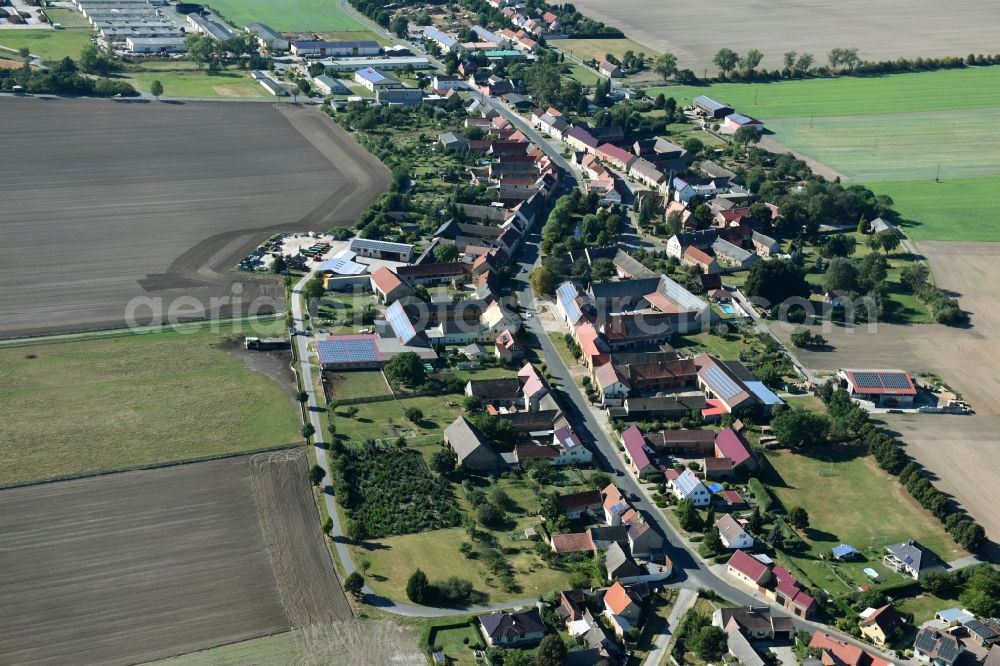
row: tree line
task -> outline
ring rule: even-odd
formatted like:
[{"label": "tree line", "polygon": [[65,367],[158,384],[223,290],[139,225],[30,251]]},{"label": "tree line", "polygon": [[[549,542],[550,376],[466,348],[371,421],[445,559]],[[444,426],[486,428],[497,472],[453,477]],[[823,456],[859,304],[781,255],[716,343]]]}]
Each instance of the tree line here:
[{"label": "tree line", "polygon": [[[0,90],[7,92],[13,91],[15,86],[19,86],[30,94],[54,94],[72,96],[112,97],[116,96],[131,97],[139,95],[134,87],[127,82],[106,78],[112,69],[110,57],[100,52],[91,44],[81,54],[80,65],[68,56],[64,58],[55,66],[46,70],[32,69],[26,62],[21,68],[7,69],[0,68]],[[98,74],[104,77],[96,79],[84,76],[80,72]]]}]

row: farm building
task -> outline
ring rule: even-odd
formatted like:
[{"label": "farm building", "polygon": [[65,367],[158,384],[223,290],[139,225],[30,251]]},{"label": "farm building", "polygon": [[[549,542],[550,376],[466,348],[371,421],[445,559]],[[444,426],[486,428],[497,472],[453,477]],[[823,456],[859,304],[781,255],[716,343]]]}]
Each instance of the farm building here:
[{"label": "farm building", "polygon": [[383,363],[383,358],[378,349],[376,335],[346,335],[344,336],[332,336],[325,340],[318,340],[316,344],[321,364],[324,369],[338,369],[342,370],[378,368]]},{"label": "farm building", "polygon": [[376,90],[376,100],[379,104],[394,105],[417,106],[424,100],[424,92],[418,89],[402,87],[394,88],[380,88]]},{"label": "farm building", "polygon": [[289,50],[290,46],[290,41],[278,32],[264,24],[256,23],[252,23],[246,26],[246,30],[256,36],[260,47],[269,49],[272,52],[285,52]]},{"label": "farm building", "polygon": [[734,132],[743,127],[749,127],[760,133],[764,131],[764,126],[762,122],[751,117],[736,113],[734,113],[725,117],[721,130],[727,132]]},{"label": "farm building", "polygon": [[178,53],[183,53],[187,51],[182,37],[149,37],[145,38],[135,37],[128,37],[125,41],[127,50],[135,54]]},{"label": "farm building", "polygon": [[325,75],[314,77],[313,82],[314,87],[325,94],[332,95],[332,94],[341,95],[351,94],[351,90],[338,79]]},{"label": "farm building", "polygon": [[735,112],[731,106],[707,96],[699,95],[692,100],[692,107],[701,114],[713,119],[723,118]]},{"label": "farm building", "polygon": [[759,260],[758,256],[724,239],[720,238],[712,244],[712,249],[718,262],[723,265],[735,269],[747,269],[754,263]]},{"label": "farm building", "polygon": [[373,92],[384,89],[401,87],[402,85],[399,80],[369,67],[356,71],[354,77],[355,81],[367,89]]},{"label": "farm building", "polygon": [[273,79],[264,71],[258,70],[251,72],[251,77],[255,79],[260,85],[273,95],[280,97],[288,95],[288,92],[277,82]]},{"label": "farm building", "polygon": [[606,60],[602,60],[597,67],[598,72],[603,76],[609,78],[618,78],[622,77],[622,71],[618,66]]},{"label": "farm building", "polygon": [[481,432],[461,415],[443,431],[444,442],[457,454],[458,464],[480,472],[488,472],[495,471],[500,463],[500,459],[493,447]]},{"label": "farm building", "polygon": [[413,258],[415,250],[413,245],[408,244],[354,237],[351,241],[349,249],[361,256],[410,263]]},{"label": "farm building", "polygon": [[233,35],[232,31],[227,27],[220,23],[208,19],[196,13],[192,13],[187,16],[187,21],[194,31],[207,35],[218,41],[224,41],[230,39]]},{"label": "farm building", "polygon": [[292,54],[299,57],[336,57],[367,56],[378,55],[380,50],[379,44],[374,40],[354,41],[297,40],[292,42],[290,46]]},{"label": "farm building", "polygon": [[461,50],[462,48],[457,39],[434,28],[430,27],[424,27],[424,39],[436,42],[443,52],[447,53],[453,50]]},{"label": "farm building", "polygon": [[891,407],[907,407],[913,405],[917,391],[911,377],[903,370],[853,369],[843,369],[838,374],[842,385],[853,398],[874,403],[878,406]]}]

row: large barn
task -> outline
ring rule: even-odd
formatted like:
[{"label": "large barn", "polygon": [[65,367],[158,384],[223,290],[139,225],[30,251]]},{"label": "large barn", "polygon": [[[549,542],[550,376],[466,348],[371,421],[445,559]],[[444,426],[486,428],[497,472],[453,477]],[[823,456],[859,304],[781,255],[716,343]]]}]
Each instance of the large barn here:
[{"label": "large barn", "polygon": [[842,369],[839,373],[842,387],[848,391],[852,398],[871,402],[880,407],[908,407],[913,405],[917,390],[909,374],[902,370],[882,369]]}]

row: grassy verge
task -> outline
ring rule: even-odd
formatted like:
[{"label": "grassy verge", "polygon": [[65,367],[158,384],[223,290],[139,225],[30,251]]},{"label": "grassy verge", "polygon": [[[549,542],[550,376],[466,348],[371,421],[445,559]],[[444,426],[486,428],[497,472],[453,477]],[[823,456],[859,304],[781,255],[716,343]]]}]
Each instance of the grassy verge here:
[{"label": "grassy verge", "polygon": [[0,453],[6,463],[0,471],[0,484],[249,450],[299,441],[296,407],[283,387],[274,380],[252,370],[225,349],[227,333],[201,329],[186,333],[171,332],[16,347],[0,350],[0,399],[6,417],[0,422]]},{"label": "grassy verge", "polygon": [[573,355],[570,351],[565,339],[563,333],[552,332],[548,334],[553,345],[556,349],[560,357],[568,368],[573,368],[578,364],[578,360]]},{"label": "grassy verge", "polygon": [[248,640],[150,663],[159,666],[239,666],[246,664],[254,664],[260,666],[277,666],[299,661],[303,656],[303,647],[299,642],[297,630],[284,633]]}]

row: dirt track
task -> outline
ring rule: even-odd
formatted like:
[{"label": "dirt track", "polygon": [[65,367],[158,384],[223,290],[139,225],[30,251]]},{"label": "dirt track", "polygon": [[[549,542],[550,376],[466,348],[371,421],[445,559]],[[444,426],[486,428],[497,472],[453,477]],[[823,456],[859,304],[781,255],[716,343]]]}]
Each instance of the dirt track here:
[{"label": "dirt track", "polygon": [[[0,104],[5,130],[4,153],[7,163],[18,166],[5,172],[4,188],[8,195],[0,227],[7,241],[0,249],[0,337],[122,326],[127,302],[138,296],[162,300],[164,310],[182,296],[189,298],[182,311],[185,316],[201,316],[217,297],[231,296],[237,283],[243,311],[260,296],[263,310],[283,307],[283,290],[274,278],[231,272],[235,263],[269,233],[281,230],[319,230],[336,225],[349,225],[389,184],[386,168],[316,108],[254,103],[170,103],[2,98]],[[220,301],[218,314],[227,315],[232,307]],[[135,313],[140,322],[149,317],[148,308]]]},{"label": "dirt track", "polygon": [[[813,53],[817,66],[827,64],[827,54],[833,47],[858,47],[861,59],[890,60],[898,57],[963,56],[968,53],[993,53],[1000,38],[1000,6],[989,0],[976,0],[944,6],[935,0],[880,0],[876,2],[861,0],[800,0],[796,2],[774,2],[770,0],[750,0],[731,10],[720,7],[707,7],[700,3],[664,3],[660,0],[626,0],[612,3],[605,0],[582,0],[574,3],[579,12],[620,28],[632,39],[655,50],[674,52],[681,66],[693,69],[700,77],[705,69],[714,74],[713,56],[720,48],[727,47],[741,54],[752,48],[760,49],[765,55],[762,66],[773,70],[782,66],[782,54],[790,50]],[[734,19],[738,21],[739,29],[728,29]]]},{"label": "dirt track", "polygon": [[306,478],[304,450],[297,450],[18,488],[0,492],[0,529],[4,545],[0,581],[5,603],[0,604],[0,663],[65,664],[123,664],[147,661],[283,631],[312,623],[352,617],[322,544],[316,512]]},{"label": "dirt track", "polygon": [[937,486],[951,494],[982,523],[993,540],[1000,543],[1000,518],[995,509],[1000,503],[1000,431],[1000,314],[995,287],[1000,277],[1000,243],[921,242],[919,248],[929,261],[938,286],[956,293],[962,307],[971,313],[971,326],[963,329],[930,324],[905,326],[879,324],[873,334],[860,327],[852,333],[836,327],[824,334],[834,347],[834,352],[796,352],[806,367],[834,370],[844,367],[883,367],[935,372],[972,404],[977,414],[970,416],[921,415],[911,416],[888,415],[888,422],[900,431],[910,453],[938,477]]}]

